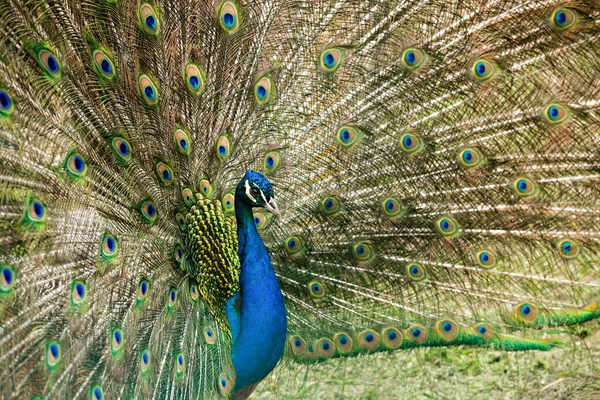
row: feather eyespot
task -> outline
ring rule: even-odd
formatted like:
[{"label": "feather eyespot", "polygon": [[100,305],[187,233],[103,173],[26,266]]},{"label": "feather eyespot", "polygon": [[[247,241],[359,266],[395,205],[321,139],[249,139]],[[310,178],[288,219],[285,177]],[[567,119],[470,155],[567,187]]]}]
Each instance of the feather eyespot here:
[{"label": "feather eyespot", "polygon": [[515,316],[521,321],[530,323],[536,320],[538,314],[538,310],[536,306],[532,304],[527,302],[523,302],[518,305],[515,309]]},{"label": "feather eyespot", "polygon": [[255,212],[254,213],[254,221],[256,228],[260,231],[262,231],[266,229],[269,224],[270,220],[269,222],[270,217],[266,216],[262,211],[257,211]]},{"label": "feather eyespot", "polygon": [[122,329],[118,328],[112,330],[111,337],[111,351],[113,355],[113,356],[117,354],[123,349],[124,339],[123,333]]},{"label": "feather eyespot", "polygon": [[152,107],[158,105],[159,96],[157,86],[153,80],[149,76],[145,74],[141,74],[138,79],[138,88],[142,99],[146,105]]},{"label": "feather eyespot", "polygon": [[427,331],[423,326],[416,324],[415,324],[408,328],[406,332],[408,338],[419,344],[423,344],[426,341],[427,337]]},{"label": "feather eyespot", "polygon": [[131,147],[128,141],[122,137],[118,136],[113,136],[110,140],[111,147],[117,156],[121,164],[125,164],[129,163],[132,159],[132,152]]},{"label": "feather eyespot", "polygon": [[351,351],[353,347],[353,341],[350,335],[346,333],[339,333],[335,335],[334,339],[336,346],[337,350],[342,354],[349,354]]},{"label": "feather eyespot", "polygon": [[40,227],[45,223],[47,215],[47,209],[45,204],[40,200],[32,196],[28,201],[26,208],[24,217],[23,222],[24,222],[35,228]]},{"label": "feather eyespot", "polygon": [[573,10],[566,8],[561,7],[555,10],[552,14],[551,19],[551,23],[554,29],[560,32],[564,32],[570,30],[578,24],[579,20],[579,14]]},{"label": "feather eyespot", "polygon": [[84,177],[87,172],[87,165],[83,157],[79,154],[75,152],[72,152],[68,154],[64,164],[64,167],[69,175],[73,178],[79,180]]},{"label": "feather eyespot", "polygon": [[307,286],[308,286],[308,290],[310,295],[314,298],[319,299],[324,297],[326,290],[325,292],[325,287],[320,281],[314,280],[310,282],[309,282]]},{"label": "feather eyespot", "polygon": [[53,77],[58,77],[62,74],[62,69],[59,61],[55,54],[49,49],[45,47],[41,47],[41,48],[37,50],[37,55],[38,61],[41,65],[45,71]]},{"label": "feather eyespot", "polygon": [[223,197],[222,202],[224,209],[225,212],[232,212],[234,209],[234,197],[232,193],[228,193]]},{"label": "feather eyespot", "polygon": [[175,358],[176,370],[177,375],[180,376],[182,375],[185,369],[185,362],[183,353],[178,353]]},{"label": "feather eyespot", "polygon": [[156,172],[160,181],[163,185],[167,187],[172,185],[173,181],[173,172],[170,166],[163,162],[157,162],[156,165]]},{"label": "feather eyespot", "polygon": [[459,331],[458,326],[454,321],[448,319],[444,320],[438,321],[435,327],[437,332],[443,339],[447,340],[451,340],[455,339],[458,335]]},{"label": "feather eyespot", "polygon": [[301,239],[297,236],[290,236],[285,242],[285,248],[288,254],[293,255],[299,254],[303,249],[303,243]]},{"label": "feather eyespot", "polygon": [[484,250],[477,252],[475,256],[478,263],[482,268],[489,269],[495,267],[497,262],[497,257],[495,253],[491,251],[487,250]]},{"label": "feather eyespot", "polygon": [[184,204],[188,207],[190,207],[194,205],[194,196],[192,190],[189,188],[185,187],[182,191],[182,197]]},{"label": "feather eyespot", "polygon": [[223,1],[219,7],[218,13],[219,15],[219,21],[221,26],[228,34],[232,34],[238,31],[240,26],[241,14],[239,8],[235,2],[231,1]]},{"label": "feather eyespot", "polygon": [[187,63],[185,70],[185,79],[186,85],[189,91],[194,95],[198,96],[202,94],[204,90],[205,86],[206,77],[204,71],[197,65],[193,63]]},{"label": "feather eyespot", "polygon": [[573,239],[569,238],[562,238],[557,244],[557,248],[560,254],[563,258],[570,259],[575,258],[579,255],[580,251],[580,246]]},{"label": "feather eyespot", "polygon": [[490,339],[493,335],[493,330],[492,326],[486,323],[479,323],[473,327],[473,330],[475,334],[485,339]]},{"label": "feather eyespot", "polygon": [[365,243],[358,243],[352,246],[353,254],[356,259],[361,262],[368,262],[373,260],[375,256],[373,250],[369,244]]},{"label": "feather eyespot", "polygon": [[361,136],[359,130],[351,126],[347,125],[342,125],[338,130],[336,136],[337,142],[345,149],[350,149],[354,147],[359,140]]},{"label": "feather eyespot", "polygon": [[424,145],[422,139],[417,135],[413,133],[405,133],[400,140],[400,145],[402,150],[406,153],[410,155],[416,154],[420,152],[424,149]]},{"label": "feather eyespot", "polygon": [[273,97],[274,91],[274,84],[271,75],[265,75],[258,79],[254,86],[255,99],[259,105],[264,105],[270,102]]},{"label": "feather eyespot", "polygon": [[185,155],[189,155],[191,150],[191,141],[189,135],[182,129],[176,129],[174,136],[174,141],[177,149],[181,154]]},{"label": "feather eyespot", "polygon": [[402,59],[404,65],[407,69],[412,70],[416,70],[423,66],[427,58],[426,53],[419,49],[415,48],[408,48],[403,52]]},{"label": "feather eyespot", "polygon": [[176,222],[178,226],[182,232],[186,230],[186,221],[182,213],[176,213],[175,218]]},{"label": "feather eyespot", "polygon": [[406,265],[406,270],[408,278],[413,281],[418,282],[424,280],[426,277],[426,272],[424,268],[419,264],[415,263],[410,263]]},{"label": "feather eyespot", "polygon": [[197,284],[194,282],[192,282],[189,287],[189,291],[190,297],[193,302],[197,302],[199,298],[199,290]]},{"label": "feather eyespot", "polygon": [[460,226],[459,225],[454,218],[450,217],[443,217],[436,220],[435,226],[439,233],[446,237],[450,237],[458,234],[460,230]]},{"label": "feather eyespot", "polygon": [[475,61],[471,69],[471,71],[474,77],[481,82],[489,81],[492,78],[497,74],[498,70],[497,66],[491,61],[484,58],[482,58]]},{"label": "feather eyespot", "polygon": [[203,331],[204,335],[204,338],[207,344],[215,344],[216,340],[216,336],[212,329],[209,327],[205,327]]},{"label": "feather eyespot", "polygon": [[13,289],[15,284],[15,273],[14,268],[8,265],[0,265],[1,272],[0,279],[0,294],[6,294],[10,293]]},{"label": "feather eyespot", "polygon": [[526,177],[520,177],[515,180],[512,185],[514,190],[518,196],[525,198],[530,198],[536,195],[538,190],[537,185],[534,181]]},{"label": "feather eyespot", "polygon": [[341,48],[328,48],[323,50],[320,57],[320,66],[324,71],[329,72],[335,72],[342,64],[344,60],[345,56],[345,50]]},{"label": "feather eyespot", "polygon": [[481,152],[474,148],[466,148],[460,152],[458,157],[459,165],[466,169],[471,169],[479,166],[483,164],[485,160]]},{"label": "feather eyespot", "polygon": [[46,364],[49,370],[53,370],[57,368],[60,362],[61,358],[61,344],[57,341],[50,341],[46,343]]},{"label": "feather eyespot", "polygon": [[1,89],[0,90],[0,116],[4,116],[2,117],[9,116],[13,112],[15,107],[12,99],[10,95],[5,91]]},{"label": "feather eyespot", "polygon": [[71,302],[72,306],[77,307],[83,304],[87,299],[88,295],[88,291],[87,286],[84,282],[79,280],[74,280],[71,285]]},{"label": "feather eyespot", "polygon": [[324,198],[321,202],[321,206],[324,213],[329,216],[337,214],[341,209],[341,204],[339,200],[334,196],[329,196]]},{"label": "feather eyespot", "polygon": [[397,218],[403,216],[405,212],[404,208],[402,207],[402,203],[397,198],[393,197],[389,197],[384,199],[381,205],[383,211],[385,215],[389,218]]},{"label": "feather eyespot", "polygon": [[359,334],[359,339],[358,344],[364,349],[371,351],[376,350],[379,346],[380,341],[380,337],[378,333],[370,329],[367,329]]},{"label": "feather eyespot", "polygon": [[220,161],[224,161],[228,159],[230,155],[231,147],[231,143],[229,138],[227,134],[223,133],[218,139],[216,143],[216,152],[217,156]]},{"label": "feather eyespot", "polygon": [[232,379],[231,379],[233,375],[232,374],[228,374],[224,371],[217,379],[217,384],[219,391],[219,392],[223,397],[227,398],[230,393],[234,388],[234,383]]},{"label": "feather eyespot", "polygon": [[565,122],[569,119],[570,115],[569,109],[561,104],[556,103],[552,103],[545,107],[544,111],[543,116],[546,122],[550,125],[559,125]]},{"label": "feather eyespot", "polygon": [[333,342],[329,339],[327,338],[322,338],[317,341],[316,346],[317,355],[322,358],[325,359],[333,357],[335,353],[335,346]]},{"label": "feather eyespot", "polygon": [[149,199],[141,201],[139,209],[141,214],[142,214],[143,218],[146,223],[151,224],[155,222],[158,217],[158,212],[155,203]]},{"label": "feather eyespot", "polygon": [[102,239],[102,243],[100,253],[103,259],[108,260],[113,260],[117,256],[118,250],[118,242],[115,236],[108,232],[104,232]]},{"label": "feather eyespot", "polygon": [[184,258],[184,252],[182,248],[179,244],[176,244],[174,247],[173,252],[173,256],[174,260],[177,264],[180,268]]},{"label": "feather eyespot", "polygon": [[384,347],[388,349],[393,350],[399,348],[402,344],[403,340],[403,336],[401,332],[397,329],[393,327],[388,327],[383,329],[381,335]]},{"label": "feather eyespot", "polygon": [[104,51],[97,49],[92,54],[93,59],[96,70],[100,75],[102,77],[106,79],[111,80],[115,77],[114,65],[110,57]]},{"label": "feather eyespot", "polygon": [[290,348],[293,354],[297,356],[301,355],[305,351],[306,347],[306,345],[305,341],[301,337],[296,335],[297,336],[294,336],[290,337],[289,342]]},{"label": "feather eyespot", "polygon": [[103,400],[103,390],[101,386],[97,385],[98,386],[93,386],[90,391],[90,400]]},{"label": "feather eyespot", "polygon": [[282,164],[282,160],[281,153],[278,151],[269,151],[265,156],[263,164],[265,171],[269,172],[273,172],[280,168]]},{"label": "feather eyespot", "polygon": [[138,284],[137,294],[137,298],[138,302],[142,302],[147,299],[149,293],[150,285],[149,281],[145,279],[142,279]]},{"label": "feather eyespot", "polygon": [[212,193],[212,187],[210,183],[207,179],[203,179],[199,181],[200,192],[204,195],[202,196],[207,197],[211,195]]},{"label": "feather eyespot", "polygon": [[140,355],[140,361],[139,359],[140,365],[140,370],[141,374],[145,374],[149,371],[151,364],[150,351],[148,350],[144,350]]},{"label": "feather eyespot", "polygon": [[147,33],[154,36],[158,35],[160,28],[160,22],[157,13],[155,9],[150,3],[144,3],[140,5],[138,13],[142,30]]},{"label": "feather eyespot", "polygon": [[171,288],[168,293],[168,298],[167,307],[170,309],[174,308],[177,305],[178,293],[177,289],[173,288]]}]

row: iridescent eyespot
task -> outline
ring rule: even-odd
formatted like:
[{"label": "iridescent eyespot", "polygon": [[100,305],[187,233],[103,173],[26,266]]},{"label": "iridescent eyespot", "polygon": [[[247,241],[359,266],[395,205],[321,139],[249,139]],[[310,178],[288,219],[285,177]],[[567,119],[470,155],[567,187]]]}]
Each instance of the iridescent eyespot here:
[{"label": "iridescent eyespot", "polygon": [[561,7],[554,11],[551,17],[551,21],[552,25],[557,31],[562,32],[569,30],[577,25],[579,21],[579,15],[573,10]]},{"label": "iridescent eyespot", "polygon": [[218,139],[216,143],[216,152],[217,156],[220,161],[225,161],[230,155],[231,147],[231,143],[229,138],[227,134],[223,133]]},{"label": "iridescent eyespot", "polygon": [[232,193],[228,193],[223,197],[222,202],[224,209],[225,212],[232,212],[234,209],[234,197]]},{"label": "iridescent eyespot", "polygon": [[234,383],[230,381],[227,374],[226,373],[222,373],[217,379],[217,385],[220,395],[224,398],[228,398],[228,396],[234,388]]},{"label": "iridescent eyespot", "polygon": [[352,248],[354,257],[359,261],[364,262],[372,261],[374,258],[374,253],[370,245],[366,243],[358,243],[354,244]]},{"label": "iridescent eyespot", "polygon": [[268,103],[273,98],[274,90],[274,84],[272,79],[270,75],[265,75],[258,79],[254,86],[255,99],[259,105],[263,105]]},{"label": "iridescent eyespot", "polygon": [[472,65],[471,71],[474,77],[478,80],[482,82],[488,81],[498,73],[498,69],[494,63],[484,58],[481,58],[474,62],[473,67]]},{"label": "iridescent eyespot", "polygon": [[82,305],[86,300],[88,295],[88,291],[87,286],[84,281],[76,280],[71,283],[71,304],[76,307]]},{"label": "iridescent eyespot", "polygon": [[168,308],[172,308],[176,306],[178,297],[178,293],[177,289],[173,288],[170,288],[168,294],[168,299],[167,306]]},{"label": "iridescent eyespot", "polygon": [[151,361],[150,354],[149,350],[144,350],[140,355],[140,371],[143,375],[144,374],[149,370]]},{"label": "iridescent eyespot", "polygon": [[121,328],[117,328],[112,330],[111,335],[111,351],[113,355],[115,355],[120,352],[123,348],[124,340],[123,332]]},{"label": "iridescent eyespot", "polygon": [[309,294],[314,298],[322,298],[325,294],[325,287],[322,282],[315,280],[309,282],[307,286],[308,288]]},{"label": "iridescent eyespot", "polygon": [[197,65],[191,62],[186,65],[185,70],[185,79],[186,85],[189,91],[194,95],[198,96],[202,94],[205,88],[205,84],[206,78],[204,71]]},{"label": "iridescent eyespot", "polygon": [[151,224],[155,222],[158,217],[158,212],[155,204],[151,199],[146,199],[141,202],[140,207],[140,211],[143,217],[145,222]]},{"label": "iridescent eyespot", "polygon": [[232,1],[223,1],[219,7],[218,11],[220,26],[229,34],[233,34],[239,29],[240,25],[241,14],[238,6]]},{"label": "iridescent eyespot", "polygon": [[470,169],[479,166],[483,164],[485,160],[481,152],[474,148],[466,148],[459,153],[458,157],[459,165],[466,169]]},{"label": "iridescent eyespot", "polygon": [[402,207],[402,203],[397,198],[393,197],[388,197],[382,201],[381,206],[384,213],[387,217],[392,218],[397,218],[403,216],[406,210]]},{"label": "iridescent eyespot", "polygon": [[345,149],[349,149],[354,147],[361,137],[361,132],[357,128],[347,125],[342,125],[338,130],[336,134],[336,139],[339,144]]},{"label": "iridescent eyespot", "polygon": [[65,161],[64,166],[69,175],[73,178],[78,179],[82,178],[87,172],[87,165],[83,157],[79,154],[75,152],[70,152]]},{"label": "iridescent eyespot", "polygon": [[285,242],[285,248],[288,254],[292,255],[297,254],[303,250],[303,244],[301,239],[297,236],[290,236]]},{"label": "iridescent eyespot", "polygon": [[138,284],[137,295],[138,302],[144,301],[147,297],[149,292],[150,287],[150,283],[146,279],[142,279]]},{"label": "iridescent eyespot", "polygon": [[170,186],[173,182],[173,172],[171,168],[166,163],[162,162],[157,162],[156,165],[156,171],[159,179],[164,186]]},{"label": "iridescent eyespot", "polygon": [[568,259],[575,258],[579,255],[580,251],[580,246],[573,239],[569,238],[564,238],[557,242],[557,248],[561,256]]},{"label": "iridescent eyespot", "polygon": [[138,86],[139,92],[142,98],[146,105],[151,106],[155,106],[158,104],[159,96],[157,87],[153,80],[149,76],[145,74],[141,74],[138,79]]},{"label": "iridescent eyespot", "polygon": [[190,297],[192,301],[197,302],[199,298],[199,290],[197,285],[195,282],[191,282],[193,283],[190,283],[189,290]]},{"label": "iridescent eyespot", "polygon": [[156,11],[152,5],[148,3],[143,3],[139,8],[139,18],[142,30],[147,33],[151,35],[158,35],[160,28],[160,22]]},{"label": "iridescent eyespot", "polygon": [[353,341],[350,335],[342,332],[335,335],[334,340],[338,351],[342,354],[348,354],[351,352],[353,345]]},{"label": "iridescent eyespot", "polygon": [[60,362],[61,358],[61,344],[57,341],[48,341],[46,344],[46,364],[48,369],[52,370],[56,368]]},{"label": "iridescent eyespot", "polygon": [[175,358],[176,371],[177,375],[179,375],[183,374],[185,368],[183,367],[185,366],[184,357],[183,353],[178,353]]},{"label": "iridescent eyespot", "polygon": [[174,141],[177,149],[181,154],[185,155],[189,155],[191,148],[191,141],[188,134],[182,129],[176,129],[174,136]]},{"label": "iridescent eyespot", "polygon": [[332,196],[328,196],[321,200],[321,205],[323,212],[327,215],[334,215],[341,211],[341,206],[340,202],[336,197]]},{"label": "iridescent eyespot", "polygon": [[414,70],[418,69],[423,66],[428,56],[422,50],[415,48],[408,48],[403,52],[402,59],[404,66],[410,70]]},{"label": "iridescent eyespot", "polygon": [[327,338],[320,338],[316,343],[316,351],[318,356],[325,359],[333,357],[335,353],[335,346],[333,342],[329,339]]},{"label": "iridescent eyespot", "polygon": [[110,140],[111,147],[117,156],[121,164],[126,164],[130,162],[132,158],[132,152],[131,147],[128,141],[122,137],[118,136],[113,136]]},{"label": "iridescent eyespot", "polygon": [[406,153],[410,155],[420,153],[424,148],[423,142],[419,136],[413,133],[405,133],[400,140],[400,145],[402,150]]},{"label": "iridescent eyespot", "polygon": [[443,217],[436,220],[435,225],[436,228],[439,233],[447,237],[455,235],[459,233],[460,227],[454,219],[450,217]]},{"label": "iridescent eyespot", "polygon": [[265,171],[269,172],[273,172],[280,168],[282,164],[282,160],[281,155],[279,151],[269,151],[265,156],[263,164]]},{"label": "iridescent eyespot", "polygon": [[305,350],[306,346],[305,341],[299,336],[291,336],[289,340],[289,342],[290,348],[293,354],[297,356],[301,355]]},{"label": "iridescent eyespot", "polygon": [[14,110],[14,103],[10,95],[5,91],[0,89],[0,116],[7,116],[11,114]]},{"label": "iridescent eyespot", "polygon": [[493,330],[492,326],[486,323],[479,323],[472,328],[475,334],[485,339],[490,339],[493,335]]},{"label": "iridescent eyespot", "polygon": [[443,339],[447,340],[451,340],[455,339],[458,335],[459,331],[458,326],[453,320],[445,319],[437,322],[435,328],[437,332]]},{"label": "iridescent eyespot", "polygon": [[194,205],[194,197],[193,193],[191,189],[186,187],[182,191],[182,196],[184,203],[187,207],[190,207]]},{"label": "iridescent eyespot", "polygon": [[418,282],[424,280],[426,277],[426,272],[424,268],[419,264],[415,263],[410,263],[406,265],[406,269],[407,275],[410,280]]},{"label": "iridescent eyespot", "polygon": [[113,63],[110,57],[105,53],[107,52],[97,49],[95,49],[92,55],[96,71],[100,74],[100,76],[106,79],[111,80],[115,77],[115,73]]},{"label": "iridescent eyespot", "polygon": [[269,224],[271,218],[266,215],[261,211],[255,211],[254,214],[254,221],[256,228],[260,231],[264,231]]},{"label": "iridescent eyespot", "polygon": [[0,265],[1,274],[0,277],[0,293],[5,294],[9,293],[13,290],[15,283],[15,273],[14,268],[8,265]]},{"label": "iridescent eyespot", "polygon": [[491,251],[487,250],[484,250],[477,252],[475,256],[478,264],[482,267],[488,269],[495,267],[497,262],[497,257],[495,253]]},{"label": "iridescent eyespot", "polygon": [[400,347],[403,341],[403,336],[401,332],[397,329],[393,327],[388,327],[383,329],[381,335],[384,347],[388,349],[392,350],[396,349]]},{"label": "iridescent eyespot", "polygon": [[209,181],[205,179],[201,179],[199,183],[200,192],[202,193],[204,197],[207,197],[211,195],[212,193],[212,187]]},{"label": "iridescent eyespot", "polygon": [[174,247],[173,253],[173,257],[177,265],[181,266],[182,261],[183,263],[184,256],[184,252],[182,248],[179,244],[176,244]]},{"label": "iridescent eyespot", "polygon": [[108,232],[104,232],[102,239],[102,243],[100,251],[102,258],[109,260],[113,259],[117,256],[118,248],[118,242],[114,235]]},{"label": "iridescent eyespot", "polygon": [[518,305],[515,309],[515,316],[520,320],[524,322],[532,322],[536,319],[538,314],[538,310],[536,306],[530,303],[524,302]]},{"label": "iridescent eyespot", "polygon": [[95,386],[93,386],[90,390],[90,400],[103,400],[103,391],[101,386],[97,385]]},{"label": "iridescent eyespot", "polygon": [[568,108],[560,104],[556,103],[552,103],[547,106],[546,107],[543,115],[546,122],[551,125],[557,125],[561,124],[565,122],[569,119],[570,113]]},{"label": "iridescent eyespot", "polygon": [[361,347],[365,349],[370,351],[375,350],[378,348],[380,341],[380,337],[378,333],[370,329],[367,329],[359,334],[359,338],[358,342]]},{"label": "iridescent eyespot", "polygon": [[49,48],[41,47],[37,52],[37,57],[39,62],[45,71],[53,77],[57,77],[61,75],[62,71],[61,66],[57,58],[53,52]]},{"label": "iridescent eyespot", "polygon": [[204,338],[207,344],[213,344],[216,342],[216,338],[215,334],[211,328],[209,327],[205,327],[203,331],[204,335]]},{"label": "iridescent eyespot", "polygon": [[320,66],[324,71],[329,72],[335,72],[342,64],[344,60],[345,56],[345,50],[341,48],[329,48],[322,51],[320,58]]},{"label": "iridescent eyespot", "polygon": [[45,204],[40,200],[34,197],[30,197],[28,201],[26,208],[24,217],[23,222],[28,224],[33,227],[40,227],[46,221],[47,213],[47,209]]},{"label": "iridescent eyespot", "polygon": [[413,325],[407,329],[406,334],[407,338],[408,338],[419,344],[423,344],[426,341],[427,337],[427,333],[426,329],[422,326],[417,324]]},{"label": "iridescent eyespot", "polygon": [[537,185],[534,181],[526,177],[522,177],[515,180],[512,185],[514,190],[516,194],[524,198],[529,198],[535,196],[537,193]]},{"label": "iridescent eyespot", "polygon": [[186,227],[186,222],[184,217],[182,213],[176,213],[175,218],[177,224],[181,231],[185,231]]}]

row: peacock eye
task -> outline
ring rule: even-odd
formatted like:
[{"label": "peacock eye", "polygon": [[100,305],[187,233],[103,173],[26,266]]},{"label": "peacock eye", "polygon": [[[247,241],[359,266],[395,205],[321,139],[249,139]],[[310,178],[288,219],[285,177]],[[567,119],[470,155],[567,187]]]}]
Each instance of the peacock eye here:
[{"label": "peacock eye", "polygon": [[251,188],[250,192],[252,196],[258,196],[260,194],[260,190],[256,188]]}]

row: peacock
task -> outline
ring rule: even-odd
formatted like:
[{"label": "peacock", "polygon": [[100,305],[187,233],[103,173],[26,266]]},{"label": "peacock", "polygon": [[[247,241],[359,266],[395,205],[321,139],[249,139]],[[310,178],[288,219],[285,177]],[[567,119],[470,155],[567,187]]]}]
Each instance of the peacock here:
[{"label": "peacock", "polygon": [[2,0],[0,8],[0,397],[26,399],[130,399],[247,398],[282,359],[299,366],[376,356],[371,353],[458,346],[524,353],[562,347],[578,326],[590,326],[600,313],[600,4],[591,0]]}]

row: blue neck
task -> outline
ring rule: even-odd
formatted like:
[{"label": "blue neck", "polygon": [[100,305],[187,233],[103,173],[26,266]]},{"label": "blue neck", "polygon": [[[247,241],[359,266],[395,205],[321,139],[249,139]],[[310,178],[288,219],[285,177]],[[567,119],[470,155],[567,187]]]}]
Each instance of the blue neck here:
[{"label": "blue neck", "polygon": [[236,374],[236,390],[258,382],[268,375],[282,356],[287,333],[286,314],[282,293],[266,249],[256,229],[251,207],[239,199],[236,194],[235,205],[238,239],[238,253],[241,265],[240,292],[241,301],[235,297],[228,302],[226,309],[232,332],[233,347],[232,358]]}]

